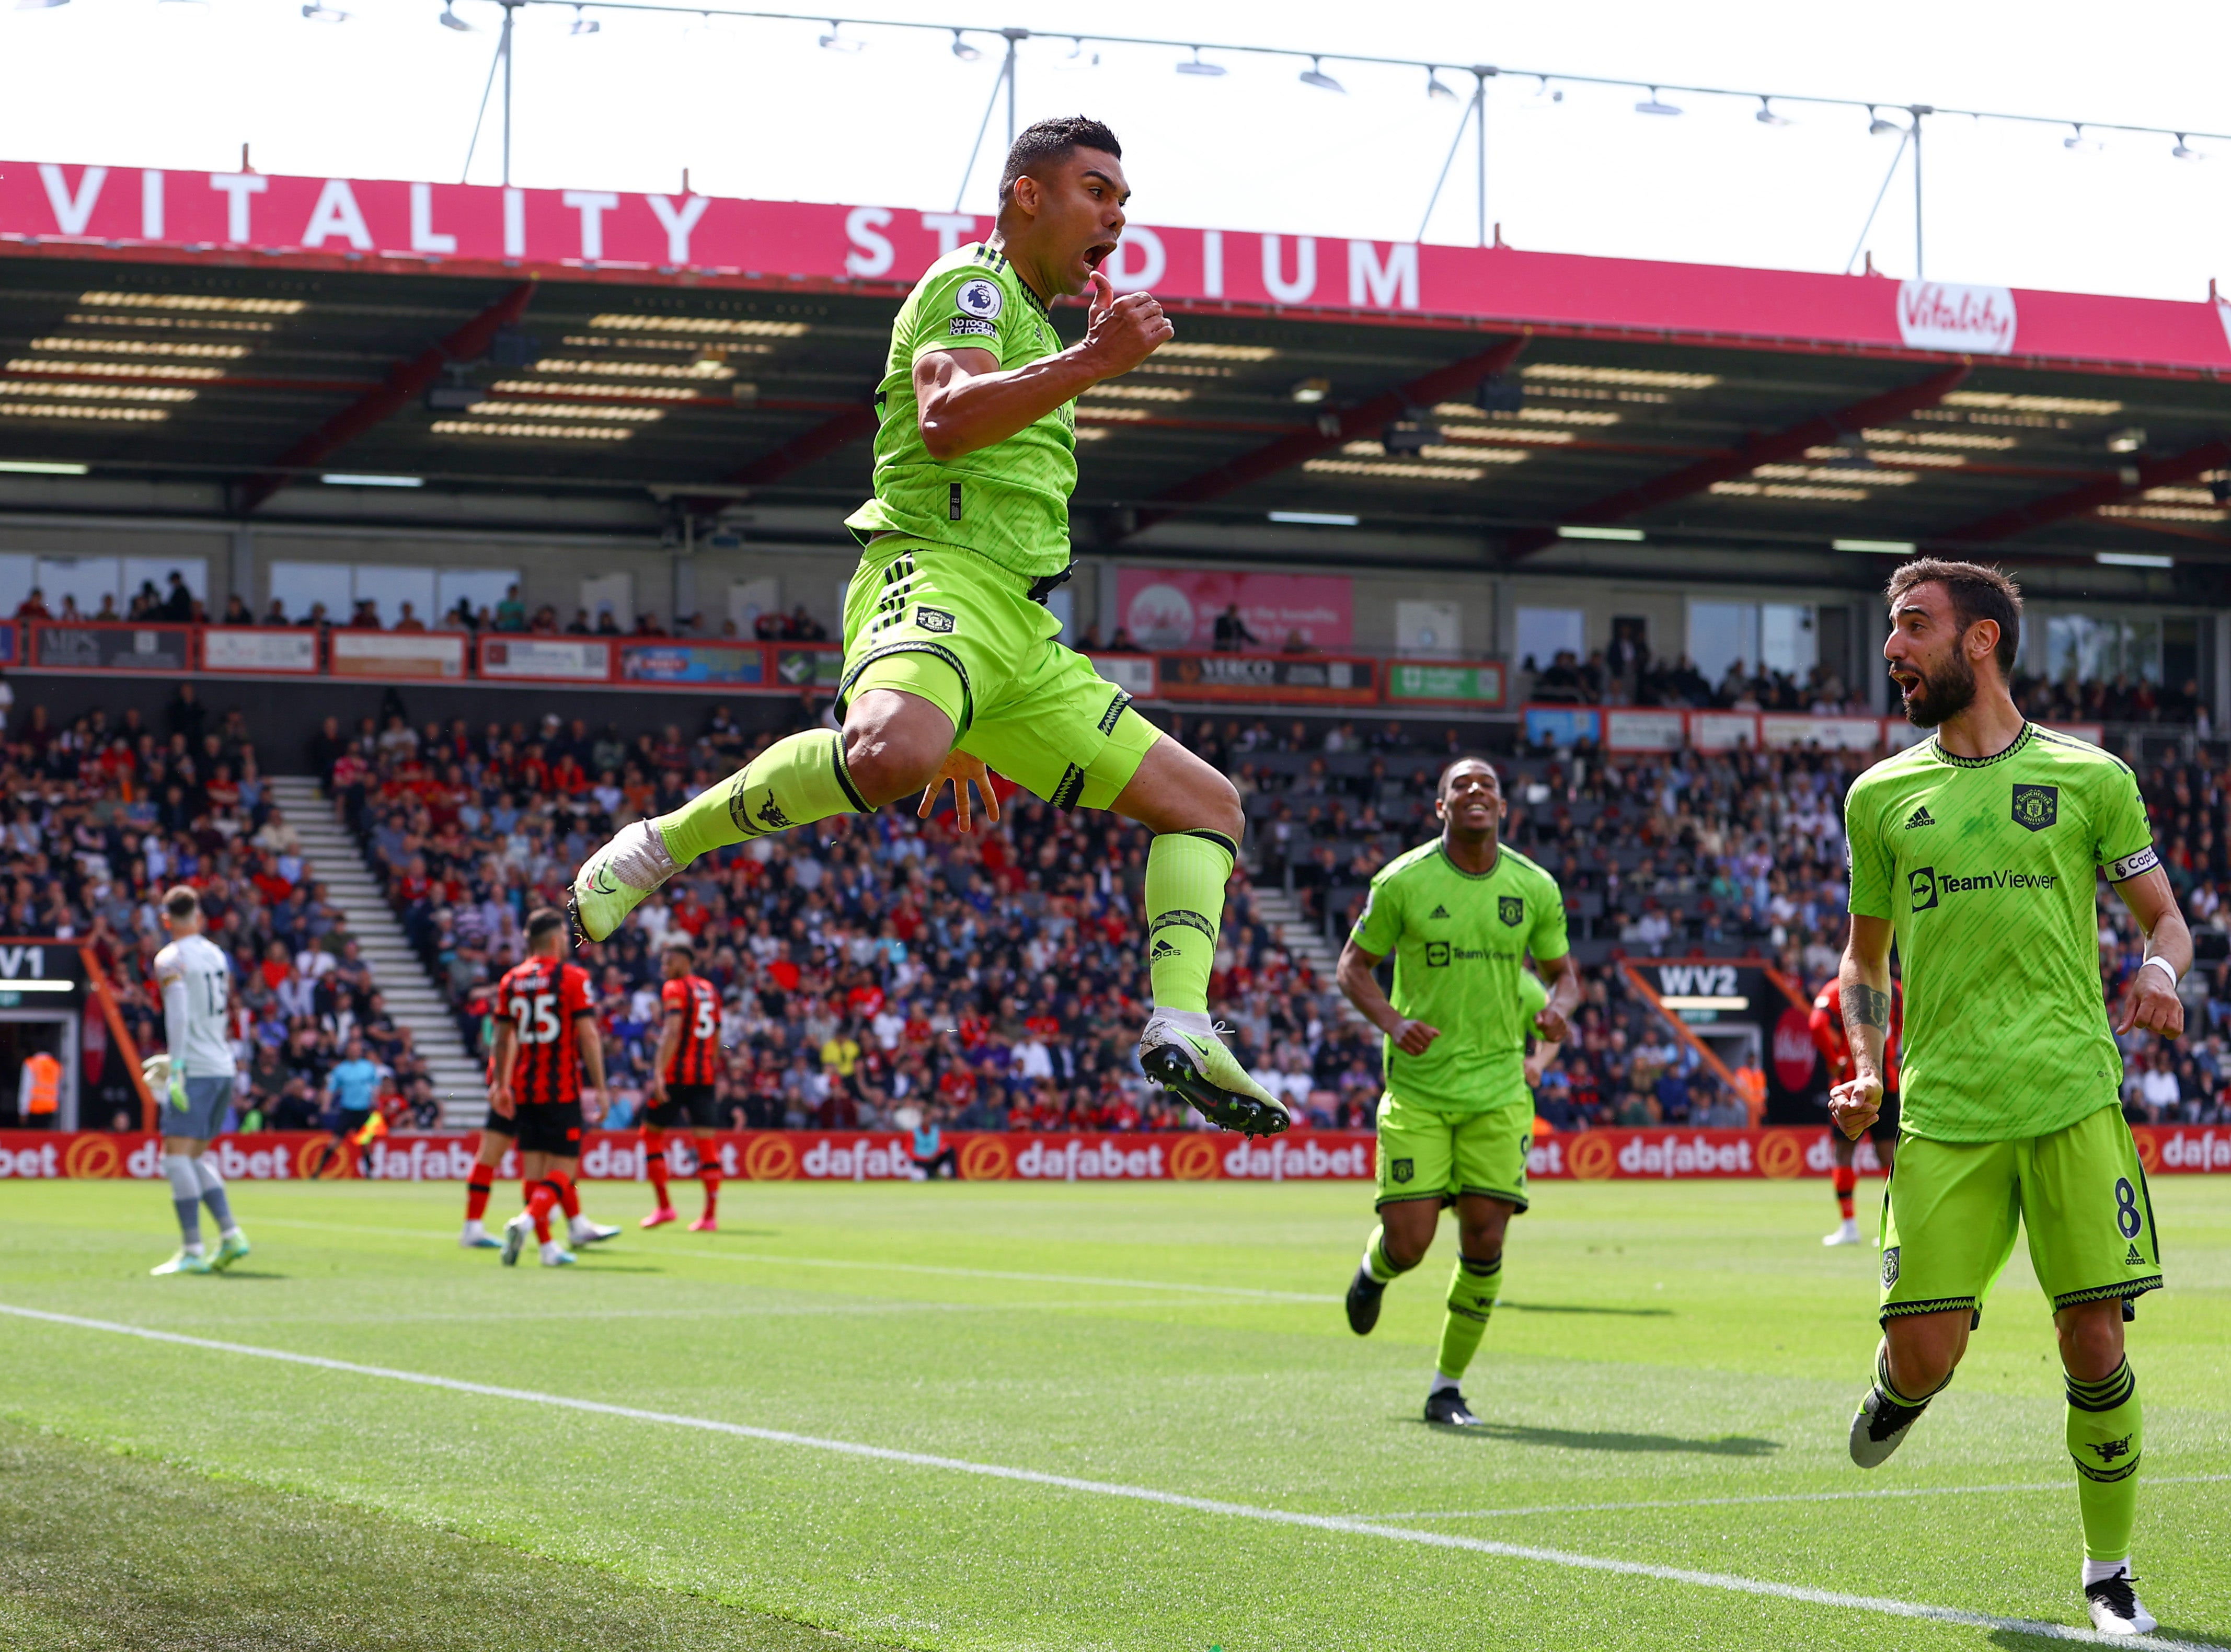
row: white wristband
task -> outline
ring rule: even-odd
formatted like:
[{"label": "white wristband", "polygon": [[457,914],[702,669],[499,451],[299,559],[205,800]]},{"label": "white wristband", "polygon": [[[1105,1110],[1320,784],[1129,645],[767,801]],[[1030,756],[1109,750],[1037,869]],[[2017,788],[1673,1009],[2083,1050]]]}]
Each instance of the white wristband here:
[{"label": "white wristband", "polygon": [[2142,971],[2148,967],[2157,967],[2167,977],[2170,989],[2173,992],[2178,984],[2180,978],[2176,971],[2164,958],[2156,955],[2145,958],[2141,966]]}]

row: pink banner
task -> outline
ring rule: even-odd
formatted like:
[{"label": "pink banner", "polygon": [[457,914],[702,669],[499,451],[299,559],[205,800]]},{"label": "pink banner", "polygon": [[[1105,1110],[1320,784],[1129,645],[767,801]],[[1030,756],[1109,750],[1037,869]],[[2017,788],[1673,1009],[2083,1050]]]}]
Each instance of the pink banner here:
[{"label": "pink banner", "polygon": [[[1430,314],[1547,328],[1641,333],[1665,340],[1759,343],[1792,349],[2005,355],[2097,364],[2130,371],[2211,372],[2231,367],[2231,306],[1459,247],[1134,224],[1109,268],[1120,288],[1251,307]],[[910,283],[939,254],[988,231],[988,216],[881,206],[782,203],[604,190],[539,190],[16,162],[0,164],[0,243],[60,241],[100,251],[151,246],[354,260],[469,261],[499,268],[611,268],[699,272],[750,280]]]},{"label": "pink banner", "polygon": [[[1219,1131],[1161,1133],[946,1133],[962,1179],[1079,1182],[1114,1180],[1367,1180],[1375,1176],[1375,1135],[1371,1132],[1316,1131],[1252,1140]],[[1617,1129],[1560,1133],[1537,1127],[1527,1173],[1538,1180],[1672,1180],[1827,1177],[1834,1161],[1826,1126],[1745,1129]],[[898,1132],[726,1132],[714,1139],[725,1176],[740,1179],[861,1182],[913,1179],[913,1137]],[[152,1135],[0,1130],[0,1180],[122,1178],[152,1181],[162,1176],[159,1138]],[[465,1179],[474,1162],[477,1133],[391,1133],[365,1149],[360,1165],[335,1157],[327,1177],[412,1181]],[[307,1132],[219,1137],[208,1150],[228,1180],[308,1179],[331,1137]],[[2231,1173],[2231,1126],[2132,1126],[2139,1157],[2149,1174]],[[588,1133],[579,1166],[585,1180],[643,1180],[645,1152],[635,1131]],[[669,1134],[669,1164],[678,1175],[694,1174],[693,1140]],[[1859,1143],[1856,1158],[1863,1172],[1878,1169],[1870,1143]],[[505,1179],[517,1175],[516,1155],[508,1154],[498,1172]]]},{"label": "pink banner", "polygon": [[1353,626],[1352,581],[1348,577],[1226,572],[1125,567],[1118,570],[1117,618],[1140,648],[1147,649],[1207,649],[1216,647],[1215,622],[1234,603],[1256,649],[1276,651],[1296,634],[1314,651],[1340,652],[1351,646]]}]

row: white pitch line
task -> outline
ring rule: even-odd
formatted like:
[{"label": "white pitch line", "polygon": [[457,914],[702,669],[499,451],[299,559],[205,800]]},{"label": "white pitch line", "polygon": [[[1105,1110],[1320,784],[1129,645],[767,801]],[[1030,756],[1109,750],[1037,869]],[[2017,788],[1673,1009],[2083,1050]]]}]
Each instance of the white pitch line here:
[{"label": "white pitch line", "polygon": [[1350,1517],[1279,1510],[1143,1487],[936,1455],[459,1379],[197,1337],[0,1303],[0,1313],[31,1320],[409,1384],[427,1388],[703,1431],[863,1459],[1121,1499],[1217,1515],[1457,1551],[1885,1616],[2060,1640],[2149,1649],[2153,1652],[2224,1652],[2223,1645],[2155,1636],[2106,1637],[2087,1629],[1900,1600],[1395,1526]]},{"label": "white pitch line", "polygon": [[[1135,1280],[812,1257],[786,1256],[777,1254],[684,1249],[659,1245],[656,1250],[606,1253],[611,1255],[682,1256],[728,1262],[919,1274],[1035,1283],[1054,1283],[1148,1291],[1206,1294],[1286,1303],[1328,1304],[1343,1300],[1339,1296],[1176,1281]],[[259,1225],[454,1241],[453,1234],[410,1233],[365,1225],[330,1223],[265,1217]]]},{"label": "white pitch line", "polygon": [[[2072,1481],[1982,1486],[1906,1487],[1714,1497],[1699,1499],[1545,1505],[1494,1509],[1393,1513],[1365,1517],[1381,1520],[1465,1520],[1593,1512],[1616,1512],[1865,1500],[2067,1491]],[[2146,1487],[2231,1482],[2231,1474],[2144,1476]]]}]

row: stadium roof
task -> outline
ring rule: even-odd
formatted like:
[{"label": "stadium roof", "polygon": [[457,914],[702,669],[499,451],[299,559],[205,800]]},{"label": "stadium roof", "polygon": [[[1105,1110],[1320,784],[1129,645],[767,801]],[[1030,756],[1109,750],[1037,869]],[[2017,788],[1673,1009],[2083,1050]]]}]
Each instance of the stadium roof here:
[{"label": "stadium roof", "polygon": [[[1115,266],[1125,284],[1151,287],[1180,315],[1178,341],[1080,405],[1079,548],[1116,549],[1140,534],[1287,513],[1356,517],[1390,532],[1472,535],[1489,560],[1519,564],[1565,535],[1824,550],[1836,540],[1974,549],[2021,561],[2142,552],[2231,565],[2231,534],[2215,486],[2231,470],[2231,307],[1852,277],[1201,230],[1134,228]],[[941,248],[989,229],[988,219],[883,209],[6,164],[0,180],[0,460],[85,466],[98,478],[199,484],[212,515],[283,519],[303,486],[331,474],[417,479],[465,519],[492,496],[615,497],[849,508],[862,495],[873,393],[896,302]],[[1065,337],[1082,332],[1083,309],[1056,309]]]}]

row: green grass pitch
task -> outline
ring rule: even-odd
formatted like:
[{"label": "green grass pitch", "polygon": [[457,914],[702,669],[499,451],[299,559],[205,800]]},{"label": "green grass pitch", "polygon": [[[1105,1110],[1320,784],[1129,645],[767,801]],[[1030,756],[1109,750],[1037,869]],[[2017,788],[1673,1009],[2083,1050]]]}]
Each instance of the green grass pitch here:
[{"label": "green grass pitch", "polygon": [[[729,1184],[719,1235],[637,1231],[646,1189],[590,1184],[588,1210],[628,1229],[573,1270],[506,1269],[453,1243],[462,1194],[455,1185],[235,1184],[256,1254],[230,1277],[150,1279],[175,1238],[160,1184],[10,1183],[0,1187],[0,1305],[236,1345],[231,1352],[0,1313],[0,1646],[14,1649],[797,1649],[856,1645],[977,1649],[1951,1648],[2045,1646],[2034,1623],[2080,1625],[2076,1508],[2047,1312],[2018,1254],[1954,1386],[1883,1470],[1853,1469],[1844,1436],[1874,1345],[1872,1249],[1823,1250],[1832,1204],[1820,1184],[1546,1184],[1511,1236],[1504,1302],[1465,1389],[1489,1427],[1459,1434],[1419,1422],[1453,1239],[1391,1291],[1378,1333],[1353,1338],[1337,1303],[1371,1220],[1363,1185]],[[2153,1188],[2171,1287],[2145,1300],[2131,1342],[2146,1406],[2147,1454],[2136,1568],[2168,1641],[2231,1642],[2231,1178],[2161,1178]],[[493,1394],[258,1356],[252,1348],[514,1391]],[[1880,1603],[1950,1609],[1966,1621],[1895,1616]],[[569,1409],[540,1396],[660,1414]]]}]

